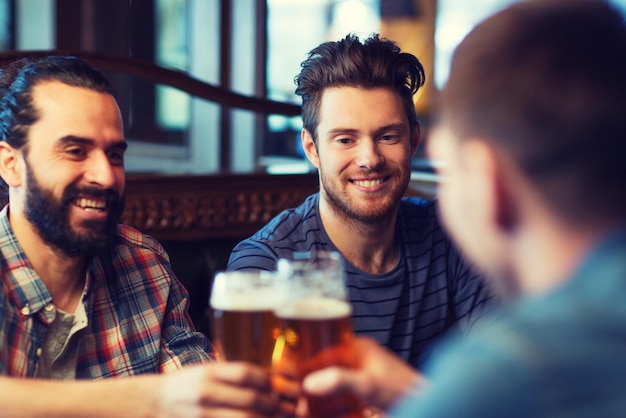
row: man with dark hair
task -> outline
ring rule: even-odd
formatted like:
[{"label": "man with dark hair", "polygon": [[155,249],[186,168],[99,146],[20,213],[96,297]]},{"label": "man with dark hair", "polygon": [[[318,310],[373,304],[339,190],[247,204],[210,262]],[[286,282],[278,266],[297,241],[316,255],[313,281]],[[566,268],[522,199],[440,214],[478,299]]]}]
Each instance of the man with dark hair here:
[{"label": "man with dark hair", "polygon": [[468,329],[492,302],[487,288],[479,276],[472,272],[453,248],[437,221],[435,202],[417,198],[403,198],[409,184],[412,158],[421,139],[413,98],[425,79],[423,67],[415,56],[401,51],[395,43],[374,35],[361,42],[357,36],[349,35],[340,41],[323,43],[311,51],[296,79],[296,93],[302,96],[302,146],[309,160],[319,171],[320,192],[311,196],[300,206],[280,214],[254,235],[238,244],[231,253],[228,269],[275,269],[278,257],[291,258],[294,253],[321,250],[339,251],[343,258],[355,332],[371,336],[395,352],[415,368],[422,364],[436,338],[451,328]]},{"label": "man with dark hair", "polygon": [[484,321],[463,341],[450,341],[448,348],[425,370],[428,384],[400,361],[368,340],[358,341],[361,370],[353,372],[334,368],[308,377],[303,386],[314,395],[332,391],[354,391],[380,407],[390,408],[403,396],[407,396],[391,415],[402,417],[623,417],[626,410],[626,356],[626,228],[626,139],[624,128],[626,111],[626,23],[623,15],[603,0],[531,0],[515,4],[482,22],[466,36],[453,55],[449,79],[441,95],[439,120],[428,147],[431,157],[443,163],[439,171],[446,180],[440,187],[439,196],[444,223],[461,248],[493,281],[506,296],[517,298],[492,321]]},{"label": "man with dark hair", "polygon": [[39,60],[23,60],[3,69],[0,79],[0,175],[8,192],[9,202],[0,213],[0,401],[2,416],[19,417],[41,416],[86,417],[115,416],[222,416],[231,412],[255,412],[263,416],[274,416],[278,407],[266,372],[252,365],[208,363],[210,344],[204,335],[195,331],[187,312],[188,294],[172,272],[167,254],[154,239],[118,222],[124,206],[124,154],[127,146],[119,110],[108,82],[84,61],[71,57],[50,57]]}]

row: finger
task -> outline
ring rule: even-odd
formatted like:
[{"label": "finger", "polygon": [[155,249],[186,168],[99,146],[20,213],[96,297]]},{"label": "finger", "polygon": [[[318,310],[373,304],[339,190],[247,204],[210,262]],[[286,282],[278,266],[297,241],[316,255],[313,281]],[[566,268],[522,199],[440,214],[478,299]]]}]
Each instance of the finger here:
[{"label": "finger", "polygon": [[371,386],[367,378],[359,372],[337,367],[332,367],[310,373],[303,381],[303,388],[306,393],[317,396],[320,396],[347,391],[355,394],[362,398],[366,398],[371,390]]},{"label": "finger", "polygon": [[212,363],[207,366],[212,368],[211,373],[211,377],[215,380],[244,387],[255,388],[260,390],[271,391],[271,386],[269,373],[263,368],[252,364],[241,362],[233,362],[229,363]]},{"label": "finger", "polygon": [[235,384],[213,382],[209,382],[202,388],[201,399],[202,405],[211,406],[226,406],[243,409],[254,409],[265,412],[277,411],[279,405],[278,396],[269,390],[258,390],[257,388],[241,386]]},{"label": "finger", "polygon": [[300,381],[284,375],[274,373],[271,377],[271,384],[274,391],[284,397],[289,398],[295,398],[301,395],[302,391]]},{"label": "finger", "polygon": [[307,401],[305,397],[301,397],[297,401],[295,413],[296,417],[308,417],[309,415],[308,410],[308,406]]}]

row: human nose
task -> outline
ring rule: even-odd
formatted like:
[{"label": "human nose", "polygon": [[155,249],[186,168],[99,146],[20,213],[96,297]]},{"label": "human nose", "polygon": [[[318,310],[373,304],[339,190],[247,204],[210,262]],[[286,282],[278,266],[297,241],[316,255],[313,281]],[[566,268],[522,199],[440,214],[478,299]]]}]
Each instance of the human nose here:
[{"label": "human nose", "polygon": [[357,166],[368,169],[373,170],[380,166],[384,163],[384,158],[382,154],[376,141],[372,140],[361,140],[357,148]]},{"label": "human nose", "polygon": [[115,168],[111,163],[111,162],[106,154],[102,152],[103,153],[96,153],[89,158],[87,162],[87,167],[85,177],[90,184],[94,184],[106,189],[114,187],[117,179],[117,174]]}]

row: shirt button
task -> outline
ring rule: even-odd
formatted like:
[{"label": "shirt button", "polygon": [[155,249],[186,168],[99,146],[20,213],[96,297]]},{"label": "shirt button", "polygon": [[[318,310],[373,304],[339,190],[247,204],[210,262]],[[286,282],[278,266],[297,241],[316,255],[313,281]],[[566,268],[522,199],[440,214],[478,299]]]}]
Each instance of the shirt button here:
[{"label": "shirt button", "polygon": [[40,347],[41,348],[37,348],[36,353],[37,357],[41,357],[42,353],[42,348]]},{"label": "shirt button", "polygon": [[44,310],[48,312],[50,312],[54,310],[54,305],[51,303],[49,303],[45,305]]},{"label": "shirt button", "polygon": [[24,305],[21,310],[22,315],[27,316],[30,314],[30,308],[28,304]]}]

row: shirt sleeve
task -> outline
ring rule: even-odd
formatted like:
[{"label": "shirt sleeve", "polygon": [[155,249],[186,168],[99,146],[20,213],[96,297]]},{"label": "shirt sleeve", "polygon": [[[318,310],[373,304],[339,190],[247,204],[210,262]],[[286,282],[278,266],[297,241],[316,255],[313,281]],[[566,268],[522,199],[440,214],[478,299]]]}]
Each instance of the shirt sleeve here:
[{"label": "shirt sleeve", "polygon": [[416,418],[498,418],[505,417],[510,418],[539,416],[534,389],[538,384],[533,382],[528,370],[532,370],[531,366],[517,356],[515,351],[528,349],[510,336],[504,335],[499,340],[487,338],[468,344],[457,339],[435,359],[432,368],[426,372],[429,382],[426,388],[404,398],[391,411],[391,417]]},{"label": "shirt sleeve", "polygon": [[[150,340],[154,346],[154,353],[159,353],[155,362],[159,372],[168,372],[177,370],[186,365],[195,364],[211,360],[211,343],[206,335],[196,330],[188,311],[190,299],[189,294],[172,269],[168,254],[156,240],[133,229],[125,228],[123,231],[127,246],[120,246],[117,267],[110,275],[117,274],[117,281],[125,283],[121,287],[122,294],[118,300],[127,301],[127,308],[135,311],[130,316],[134,321],[147,324],[145,329],[134,326],[125,331],[126,345],[133,344],[137,341],[146,343]],[[117,306],[117,310],[124,310],[124,306]],[[122,312],[118,316],[128,316]]]},{"label": "shirt sleeve", "polygon": [[279,257],[273,249],[264,242],[250,238],[242,241],[234,247],[230,255],[226,270],[231,271],[250,269],[254,269],[272,271],[276,269],[276,262]]},{"label": "shirt sleeve", "polygon": [[188,313],[189,294],[172,272],[172,277],[162,330],[162,346],[160,352],[160,372],[167,372],[176,370],[186,365],[200,363],[211,360],[211,343],[205,335],[195,330],[193,323]]},{"label": "shirt sleeve", "polygon": [[207,336],[195,330],[193,323],[188,313],[189,295],[172,270],[167,253],[156,240],[130,227],[120,226],[116,245],[112,251],[91,260],[89,272],[92,278],[86,302],[89,319],[89,325],[79,348],[77,378],[102,378],[174,371],[184,366],[210,360],[211,347]]}]

